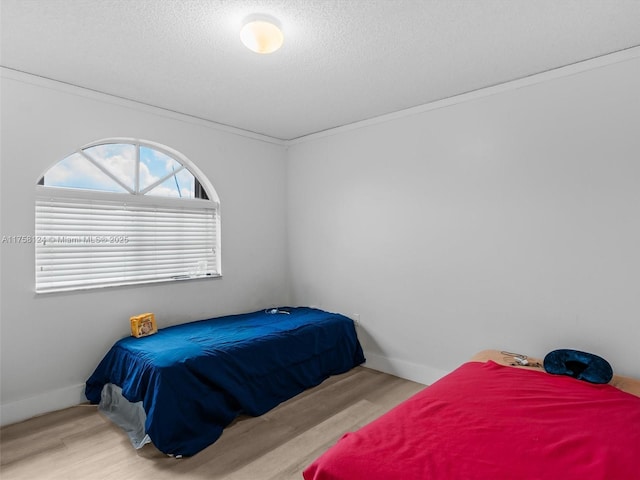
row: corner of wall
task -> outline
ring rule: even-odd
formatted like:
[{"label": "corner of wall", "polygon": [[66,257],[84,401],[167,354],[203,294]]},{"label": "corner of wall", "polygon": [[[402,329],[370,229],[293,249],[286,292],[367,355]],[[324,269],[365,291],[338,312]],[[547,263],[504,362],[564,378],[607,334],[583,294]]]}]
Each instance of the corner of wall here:
[{"label": "corner of wall", "polygon": [[427,385],[431,384],[448,374],[449,372],[424,365],[388,357],[382,355],[365,352],[366,362],[363,366],[406,379]]},{"label": "corner of wall", "polygon": [[62,409],[81,404],[87,402],[84,392],[84,384],[79,384],[73,386],[67,387],[8,403],[0,405],[0,426],[3,426],[19,422],[35,416]]}]

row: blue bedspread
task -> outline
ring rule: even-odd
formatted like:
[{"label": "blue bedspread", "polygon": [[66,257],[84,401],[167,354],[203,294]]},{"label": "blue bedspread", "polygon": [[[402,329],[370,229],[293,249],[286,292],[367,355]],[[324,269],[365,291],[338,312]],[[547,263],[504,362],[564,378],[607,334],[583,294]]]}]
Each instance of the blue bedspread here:
[{"label": "blue bedspread", "polygon": [[193,455],[218,439],[227,425],[240,414],[260,415],[306,389],[319,384],[330,375],[343,373],[365,361],[352,321],[344,316],[315,309],[300,307],[283,309],[291,314],[258,312],[210,319],[164,328],[154,335],[141,338],[127,337],[120,340],[111,348],[86,383],[86,396],[91,403],[99,403],[102,389],[106,382],[121,386],[124,397],[131,402],[141,401],[146,413],[145,429],[155,446],[166,454]]}]

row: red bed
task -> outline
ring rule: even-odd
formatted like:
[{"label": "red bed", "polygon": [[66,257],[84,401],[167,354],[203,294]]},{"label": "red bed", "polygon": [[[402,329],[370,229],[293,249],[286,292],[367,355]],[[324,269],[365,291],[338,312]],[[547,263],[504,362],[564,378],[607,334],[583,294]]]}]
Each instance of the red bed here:
[{"label": "red bed", "polygon": [[[485,362],[470,361],[360,430],[348,433],[304,471],[305,480],[465,480],[482,479],[553,480],[640,480],[640,397],[607,384],[592,384],[565,376],[552,375],[540,370],[509,367],[489,360]],[[614,377],[620,383],[626,381],[627,391],[635,391],[639,384],[623,377]]]}]

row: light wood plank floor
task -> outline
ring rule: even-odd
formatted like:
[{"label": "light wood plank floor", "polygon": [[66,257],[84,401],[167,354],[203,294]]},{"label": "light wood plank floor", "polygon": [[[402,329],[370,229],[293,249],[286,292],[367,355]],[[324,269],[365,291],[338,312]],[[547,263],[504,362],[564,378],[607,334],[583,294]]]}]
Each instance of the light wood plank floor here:
[{"label": "light wood plank floor", "polygon": [[136,480],[140,479],[229,480],[273,480],[302,479],[301,471],[346,432],[359,428],[423,388],[423,385],[362,367],[358,367],[347,373],[329,378],[319,386],[304,392],[260,417],[241,417],[228,427],[217,442],[193,457],[180,459],[168,458],[150,444],[137,451],[131,445],[125,433],[100,414],[94,406],[77,406],[4,427],[0,432],[0,479],[7,480],[21,479],[28,480]]}]

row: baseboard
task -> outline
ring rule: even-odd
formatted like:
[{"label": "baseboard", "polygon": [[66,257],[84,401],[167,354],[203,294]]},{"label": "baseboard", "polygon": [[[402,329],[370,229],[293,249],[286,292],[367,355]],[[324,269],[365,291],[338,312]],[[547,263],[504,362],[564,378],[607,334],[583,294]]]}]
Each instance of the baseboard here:
[{"label": "baseboard", "polygon": [[450,372],[423,365],[394,358],[390,358],[382,355],[365,352],[366,360],[365,366],[369,368],[427,385],[429,385]]},{"label": "baseboard", "polygon": [[[84,394],[84,384],[78,384],[5,404],[0,405],[0,426],[4,426],[34,417],[43,414],[77,405],[86,401]],[[428,385],[442,377],[449,372],[424,365],[368,352],[365,353],[367,360],[364,366],[376,370]]]},{"label": "baseboard", "polygon": [[4,426],[43,414],[73,406],[87,401],[84,392],[85,384],[70,386],[5,404],[0,405],[0,426]]}]

